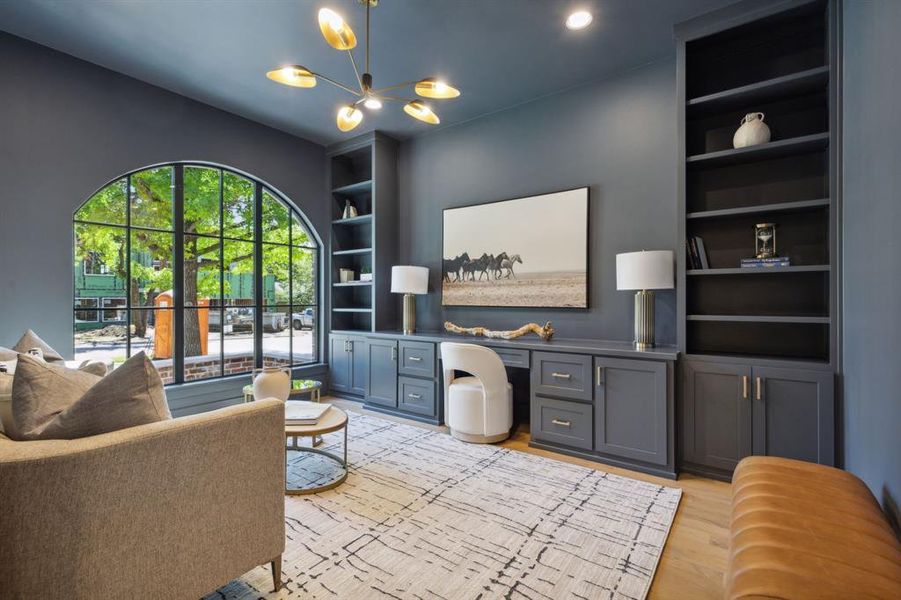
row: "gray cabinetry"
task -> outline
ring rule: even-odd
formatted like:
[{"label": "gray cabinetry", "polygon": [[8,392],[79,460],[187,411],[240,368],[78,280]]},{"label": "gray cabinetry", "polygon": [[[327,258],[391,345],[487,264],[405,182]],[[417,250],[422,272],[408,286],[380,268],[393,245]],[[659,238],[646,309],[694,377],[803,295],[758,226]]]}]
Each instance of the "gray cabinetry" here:
[{"label": "gray cabinetry", "polygon": [[667,390],[667,368],[664,362],[595,357],[595,405],[594,450],[614,456],[664,465],[668,463]]},{"label": "gray cabinetry", "polygon": [[834,378],[832,372],[766,367],[754,367],[753,424],[753,448],[754,454],[784,457],[830,465],[834,465],[834,412],[833,408]]},{"label": "gray cabinetry", "polygon": [[530,422],[531,436],[533,440],[551,442],[586,450],[592,450],[592,405],[583,403],[539,397],[535,397],[532,403]]},{"label": "gray cabinetry", "polygon": [[329,367],[330,381],[330,388],[333,392],[337,392],[362,396],[365,391],[366,371],[365,338],[355,336],[337,335],[331,335],[330,340]]},{"label": "gray cabinetry", "polygon": [[683,369],[683,460],[702,466],[731,471],[739,461],[752,453],[751,430],[752,409],[749,395],[750,391],[751,367],[747,365],[698,361],[684,361]]},{"label": "gray cabinetry", "polygon": [[721,477],[727,477],[741,459],[752,454],[784,457],[830,465],[834,465],[834,377],[831,371],[724,362],[690,360],[683,362],[683,419],[682,458],[691,471],[692,466],[714,469]]},{"label": "gray cabinetry", "polygon": [[399,342],[400,364],[400,373],[404,375],[433,378],[435,376],[436,362],[436,345],[432,343],[402,341]]},{"label": "gray cabinetry", "polygon": [[367,339],[366,344],[366,364],[367,374],[365,394],[365,400],[367,404],[375,404],[387,407],[397,407],[398,371],[398,344],[396,340],[382,339]]},{"label": "gray cabinetry", "polygon": [[425,416],[436,416],[436,386],[434,381],[404,376],[398,379],[398,408],[404,411]]},{"label": "gray cabinetry", "polygon": [[591,401],[593,392],[592,387],[592,357],[585,355],[556,353],[546,352],[534,352],[532,358],[532,365],[531,378],[533,392],[537,394],[584,401]]}]

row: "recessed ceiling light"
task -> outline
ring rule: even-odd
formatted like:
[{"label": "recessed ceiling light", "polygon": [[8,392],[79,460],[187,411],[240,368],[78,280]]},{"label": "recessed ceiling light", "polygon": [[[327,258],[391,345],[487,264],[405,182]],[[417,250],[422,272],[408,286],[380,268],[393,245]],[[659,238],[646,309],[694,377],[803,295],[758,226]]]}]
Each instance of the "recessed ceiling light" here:
[{"label": "recessed ceiling light", "polygon": [[576,11],[569,15],[565,23],[567,28],[571,30],[580,30],[586,28],[592,22],[593,18],[591,14],[587,11]]}]

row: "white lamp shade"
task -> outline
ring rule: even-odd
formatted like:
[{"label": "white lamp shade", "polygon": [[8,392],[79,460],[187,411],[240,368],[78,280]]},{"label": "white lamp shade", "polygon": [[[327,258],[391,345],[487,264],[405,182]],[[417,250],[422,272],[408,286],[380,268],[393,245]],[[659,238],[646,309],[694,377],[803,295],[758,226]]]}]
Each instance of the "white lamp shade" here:
[{"label": "white lamp shade", "polygon": [[413,266],[393,266],[391,280],[391,293],[398,293],[426,294],[428,290],[428,275],[429,271],[427,267]]},{"label": "white lamp shade", "polygon": [[674,253],[669,250],[657,250],[653,251],[644,251],[616,254],[617,290],[639,290],[670,289],[674,288]]}]

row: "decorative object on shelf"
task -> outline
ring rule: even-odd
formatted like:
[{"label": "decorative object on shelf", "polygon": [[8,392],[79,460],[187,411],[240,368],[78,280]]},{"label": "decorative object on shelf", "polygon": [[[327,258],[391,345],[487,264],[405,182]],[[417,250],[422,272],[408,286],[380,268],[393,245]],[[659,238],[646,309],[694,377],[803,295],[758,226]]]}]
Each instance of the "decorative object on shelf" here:
[{"label": "decorative object on shelf", "polygon": [[769,259],[776,257],[776,232],[774,223],[760,223],[755,225],[755,250],[757,259]]},{"label": "decorative object on shelf", "polygon": [[515,330],[501,331],[494,331],[481,326],[465,328],[448,321],[444,323],[445,330],[452,333],[480,336],[488,338],[503,339],[515,339],[523,336],[529,333],[533,333],[537,335],[544,341],[549,341],[555,332],[551,322],[549,320],[543,327],[535,323],[528,323]]},{"label": "decorative object on shelf", "polygon": [[655,347],[655,289],[672,289],[674,285],[673,251],[667,250],[657,250],[655,251],[644,251],[616,254],[617,290],[637,290],[635,295],[634,342],[636,348],[641,349]]},{"label": "decorative object on shelf", "polygon": [[757,268],[780,267],[787,267],[791,266],[790,259],[787,257],[775,257],[767,259],[741,259],[741,268]]},{"label": "decorative object on shelf", "polygon": [[348,219],[353,218],[358,216],[358,211],[350,199],[347,199],[343,210],[342,219]]},{"label": "decorative object on shelf", "polygon": [[587,187],[553,193],[443,210],[442,306],[532,307],[549,308],[586,308],[588,304],[588,226],[589,192]]},{"label": "decorative object on shelf", "polygon": [[352,269],[341,268],[339,271],[339,279],[340,283],[346,283],[350,282],[354,280],[355,274]]},{"label": "decorative object on shelf", "polygon": [[770,129],[764,121],[764,113],[761,112],[747,113],[740,122],[740,126],[734,135],[733,140],[733,147],[737,149],[766,143],[770,141],[771,135]]},{"label": "decorative object on shelf", "polygon": [[420,99],[393,95],[394,91],[413,86],[413,92],[421,98],[442,99],[457,98],[460,94],[459,90],[436,78],[432,77],[402,83],[376,89],[373,85],[373,77],[370,71],[370,10],[378,4],[378,0],[358,0],[366,9],[366,38],[364,71],[361,75],[352,51],[357,45],[356,35],[341,15],[328,8],[321,8],[318,13],[319,28],[327,43],[338,51],[347,51],[355,76],[354,84],[349,86],[299,65],[287,65],[265,73],[269,79],[288,86],[300,88],[311,88],[317,86],[317,79],[321,79],[353,95],[354,101],[339,108],[335,122],[340,130],[345,132],[355,129],[363,120],[363,112],[358,108],[362,104],[369,112],[381,109],[383,102],[403,102],[405,112],[413,118],[431,124],[439,124],[439,119],[432,109]]},{"label": "decorative object on shelf", "polygon": [[287,367],[264,367],[262,368],[254,369],[252,373],[252,381],[253,397],[257,400],[268,398],[275,398],[284,402],[288,399],[291,389],[291,370]]},{"label": "decorative object on shelf", "polygon": [[372,281],[372,275],[371,271],[369,267],[361,267],[360,281]]},{"label": "decorative object on shelf", "polygon": [[428,288],[428,267],[401,265],[392,267],[391,292],[404,294],[403,301],[403,332],[406,336],[415,332],[415,295],[427,294]]}]

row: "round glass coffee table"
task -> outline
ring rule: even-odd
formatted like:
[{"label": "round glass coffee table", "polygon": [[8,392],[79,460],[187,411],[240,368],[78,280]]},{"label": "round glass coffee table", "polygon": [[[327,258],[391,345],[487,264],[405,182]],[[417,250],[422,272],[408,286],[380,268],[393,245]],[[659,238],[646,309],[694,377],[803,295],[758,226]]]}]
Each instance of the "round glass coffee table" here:
[{"label": "round glass coffee table", "polygon": [[[332,405],[322,416],[315,425],[285,425],[286,444],[289,438],[293,443],[286,445],[286,495],[302,495],[315,493],[331,489],[338,486],[346,480],[348,472],[347,465],[347,428],[348,418],[346,412]],[[300,446],[299,438],[310,437],[311,441],[319,436],[344,429],[343,457],[327,451],[312,447]]]}]

